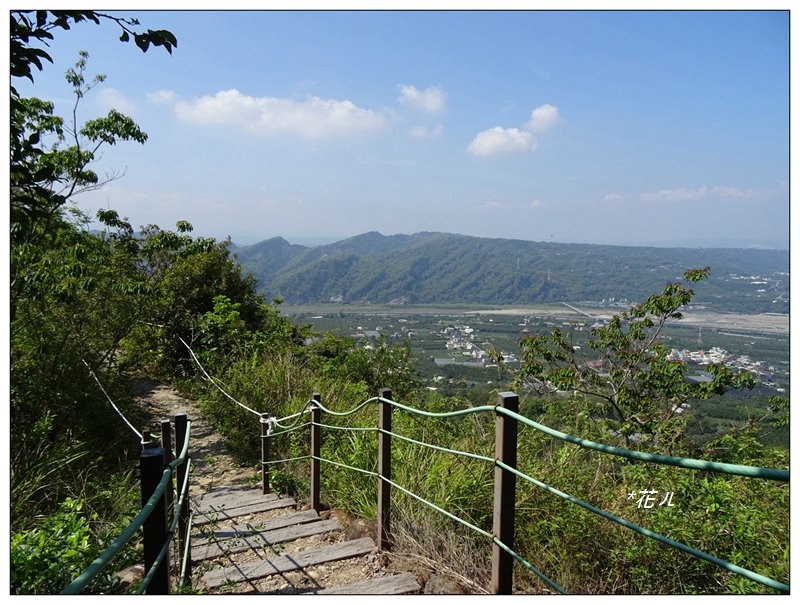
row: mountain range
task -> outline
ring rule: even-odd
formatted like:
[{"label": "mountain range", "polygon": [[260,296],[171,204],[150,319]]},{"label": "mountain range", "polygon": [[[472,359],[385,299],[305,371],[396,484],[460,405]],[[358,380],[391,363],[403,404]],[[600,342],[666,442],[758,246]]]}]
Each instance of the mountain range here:
[{"label": "mountain range", "polygon": [[386,236],[374,231],[329,244],[311,247],[290,243],[279,236],[248,246],[232,248],[240,265],[258,279],[260,291],[268,298],[278,297],[288,304],[330,303],[377,304],[531,304],[561,302],[639,301],[662,288],[666,282],[681,279],[686,269],[711,266],[711,279],[696,286],[695,304],[721,311],[789,313],[789,251],[783,250],[716,248],[673,248],[572,244],[486,238],[431,232]]}]

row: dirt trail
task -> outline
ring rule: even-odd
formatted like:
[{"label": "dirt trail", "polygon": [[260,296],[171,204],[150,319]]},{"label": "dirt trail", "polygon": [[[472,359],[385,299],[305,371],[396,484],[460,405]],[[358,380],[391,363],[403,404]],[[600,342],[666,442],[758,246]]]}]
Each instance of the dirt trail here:
[{"label": "dirt trail", "polygon": [[190,452],[193,467],[191,488],[192,496],[199,496],[220,485],[253,485],[257,469],[243,467],[237,464],[226,448],[223,436],[219,434],[203,416],[197,402],[183,397],[167,385],[137,378],[132,385],[140,406],[150,419],[151,430],[155,432],[162,418],[172,418],[177,412],[185,412],[191,422]]},{"label": "dirt trail", "polygon": [[[190,452],[193,467],[190,486],[190,492],[193,498],[197,498],[220,486],[258,486],[258,468],[240,466],[228,451],[223,438],[203,416],[197,402],[183,397],[170,386],[143,379],[136,379],[133,384],[137,402],[148,418],[148,425],[156,435],[162,418],[172,419],[177,412],[185,412],[191,422]],[[409,571],[420,572],[419,566],[403,560],[402,556],[390,556],[386,553],[375,553],[354,561],[343,561],[321,566],[315,569],[313,575],[325,579],[327,585],[342,586],[355,581],[385,576],[390,573]],[[352,539],[375,534],[374,523],[352,518],[341,510],[328,510],[321,513],[322,518],[337,518],[342,528],[338,533],[341,539]],[[297,593],[305,572],[292,572],[262,582],[258,589],[266,593]],[[325,544],[328,539],[323,535],[304,538],[297,543],[303,548],[314,548]],[[424,572],[419,576],[420,584],[424,584],[427,578]],[[223,593],[226,589],[210,589],[208,593]]]}]

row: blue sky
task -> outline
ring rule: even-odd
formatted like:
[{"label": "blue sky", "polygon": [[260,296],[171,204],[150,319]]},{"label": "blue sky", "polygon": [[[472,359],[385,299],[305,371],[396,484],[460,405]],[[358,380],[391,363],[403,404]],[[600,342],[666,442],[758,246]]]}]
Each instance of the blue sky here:
[{"label": "blue sky", "polygon": [[143,54],[132,44],[121,44],[112,25],[82,24],[58,34],[50,50],[55,60],[22,93],[55,100],[60,114],[71,112],[72,100],[63,75],[82,49],[89,52],[88,74],[105,73],[108,79],[85,98],[78,111],[83,121],[115,108],[132,116],[150,136],[144,147],[131,142],[105,150],[97,172],[125,171],[125,176],[77,199],[84,210],[112,207],[138,225],[154,223],[169,229],[181,218],[193,223],[196,233],[248,244],[277,235],[302,243],[311,238],[339,239],[375,229],[385,234],[439,231],[527,240],[635,245],[746,246],[789,247],[789,16],[787,12],[461,11],[406,12],[298,11],[138,11],[120,14],[138,17],[144,28],[170,29],[179,42],[172,56],[157,48]]}]

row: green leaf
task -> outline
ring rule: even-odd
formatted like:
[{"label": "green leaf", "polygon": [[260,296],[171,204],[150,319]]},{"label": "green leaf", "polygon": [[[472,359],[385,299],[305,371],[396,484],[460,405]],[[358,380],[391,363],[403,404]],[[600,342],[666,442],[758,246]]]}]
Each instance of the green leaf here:
[{"label": "green leaf", "polygon": [[145,36],[140,34],[135,34],[134,39],[136,44],[143,52],[147,52],[150,44],[150,40]]}]

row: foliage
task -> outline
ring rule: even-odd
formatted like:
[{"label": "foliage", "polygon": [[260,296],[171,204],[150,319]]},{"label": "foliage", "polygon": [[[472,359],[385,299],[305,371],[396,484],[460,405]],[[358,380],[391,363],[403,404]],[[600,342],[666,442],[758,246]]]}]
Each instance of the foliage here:
[{"label": "foliage", "polygon": [[[52,102],[21,96],[12,82],[10,90],[10,235],[10,352],[12,588],[16,592],[56,592],[96,555],[119,520],[129,519],[132,474],[124,470],[127,454],[135,442],[87,375],[87,365],[99,375],[108,392],[131,418],[128,380],[119,371],[116,355],[121,339],[152,310],[149,285],[142,270],[139,246],[130,226],[109,210],[99,220],[116,232],[97,235],[88,231],[89,219],[69,203],[77,193],[97,187],[119,175],[101,178],[90,167],[102,149],[123,141],[144,142],[147,135],[129,118],[115,111],[78,124],[79,103],[104,76],[88,81],[85,75],[88,53],[80,53],[76,65],[65,74],[75,100],[70,120],[55,115]],[[152,43],[170,51],[177,43],[172,33],[161,30],[137,31],[137,22],[90,11],[11,11],[11,77],[33,79],[51,58],[46,48],[57,30],[68,30],[74,23],[112,21],[123,30],[123,41],[132,37],[142,51]]]},{"label": "foliage", "polygon": [[[659,340],[667,321],[681,319],[681,311],[692,299],[694,292],[683,283],[668,283],[661,293],[650,296],[643,302],[613,316],[609,323],[592,327],[588,347],[598,355],[596,360],[588,361],[580,359],[569,335],[556,328],[550,335],[525,337],[520,343],[522,364],[516,378],[516,385],[530,384],[540,392],[562,392],[575,394],[576,413],[583,413],[598,421],[610,432],[621,435],[627,447],[635,440],[671,452],[682,436],[684,422],[681,414],[690,400],[707,398],[734,388],[753,388],[755,380],[745,372],[733,373],[724,365],[709,366],[710,382],[691,382],[686,379],[686,366],[683,361],[671,359],[669,349]],[[707,269],[686,271],[685,279],[690,282],[707,279]]]},{"label": "foliage", "polygon": [[[112,521],[102,519],[107,510],[90,511],[90,505],[80,497],[68,497],[61,502],[56,510],[46,516],[37,525],[13,534],[11,538],[10,573],[11,594],[57,594],[87,567],[110,543],[123,529],[139,501],[128,499],[113,511],[115,515],[125,514]],[[129,475],[120,477],[120,482],[110,482],[109,487],[100,489],[108,498],[107,490],[114,490],[113,498],[136,493],[133,477]],[[113,574],[107,570],[95,580],[93,590],[103,593],[118,592],[115,586],[117,582]],[[129,565],[140,558],[141,553],[137,552],[138,544],[121,551],[115,560],[117,566]],[[100,497],[86,493],[87,498],[99,501]]]}]

